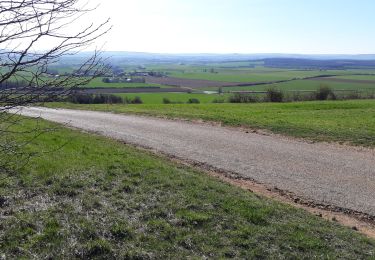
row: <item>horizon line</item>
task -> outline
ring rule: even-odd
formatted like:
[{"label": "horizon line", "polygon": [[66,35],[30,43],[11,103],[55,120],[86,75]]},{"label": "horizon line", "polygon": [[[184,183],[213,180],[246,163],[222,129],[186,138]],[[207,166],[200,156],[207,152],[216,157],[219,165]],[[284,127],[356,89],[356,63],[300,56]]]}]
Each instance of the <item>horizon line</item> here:
[{"label": "horizon line", "polygon": [[[100,52],[118,52],[131,53],[148,54],[152,54],[175,55],[293,55],[316,56],[331,56],[335,55],[340,56],[338,55],[347,56],[364,56],[375,55],[375,51],[374,53],[294,53],[272,52],[256,52],[252,53],[244,52],[209,52],[163,52],[143,51],[139,51],[117,50],[103,50]],[[89,52],[93,52],[94,50],[90,51],[83,51],[80,53]]]}]

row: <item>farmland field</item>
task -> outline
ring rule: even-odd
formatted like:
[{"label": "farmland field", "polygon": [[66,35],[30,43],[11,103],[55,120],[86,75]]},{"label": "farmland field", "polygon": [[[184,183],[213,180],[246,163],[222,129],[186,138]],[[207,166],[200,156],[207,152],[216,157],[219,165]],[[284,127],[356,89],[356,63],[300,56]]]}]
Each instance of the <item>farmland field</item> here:
[{"label": "farmland field", "polygon": [[359,71],[351,70],[296,70],[272,68],[269,68],[258,66],[254,68],[217,68],[207,66],[205,69],[199,68],[193,68],[180,71],[176,71],[174,70],[170,71],[170,76],[179,78],[196,79],[231,82],[267,82],[281,80],[287,80],[297,78],[302,78],[326,75],[346,75],[356,73]]},{"label": "farmland field", "polygon": [[[145,71],[154,71],[167,74],[167,77],[146,77],[146,83],[103,83],[101,78],[96,78],[85,87],[92,88],[128,88],[159,87],[164,88],[170,86],[179,86],[202,90],[216,90],[221,86],[232,86],[230,87],[225,87],[224,91],[251,90],[264,90],[272,87],[276,87],[285,90],[316,90],[321,84],[326,85],[334,89],[357,90],[375,89],[375,76],[370,74],[375,74],[375,70],[363,70],[359,69],[343,70],[309,70],[305,69],[298,70],[263,67],[260,63],[242,62],[227,62],[225,63],[218,63],[194,65],[162,64],[150,64],[145,67]],[[245,86],[237,87],[236,84],[270,82],[279,81],[283,80],[292,80],[292,81],[274,84],[251,86]],[[333,76],[328,78],[324,78],[301,80],[309,77],[324,76]],[[357,75],[359,74],[368,74],[366,75]]]},{"label": "farmland field", "polygon": [[334,78],[347,79],[358,80],[371,81],[375,81],[375,70],[372,75],[354,75],[338,76]]},{"label": "farmland field", "polygon": [[[318,80],[298,80],[280,83],[274,84],[259,85],[253,86],[229,87],[223,87],[224,91],[238,91],[245,90],[262,91],[266,90],[270,88],[277,88],[281,90],[316,90],[322,85],[327,86],[335,90],[375,90],[375,84],[369,84],[357,82],[353,83],[354,82],[339,82],[331,81],[326,78],[322,78]],[[205,90],[209,90],[211,88],[204,88]]]},{"label": "farmland field", "polygon": [[238,85],[238,83],[219,81],[196,79],[181,78],[169,77],[146,77],[146,82],[153,84],[161,84],[171,86],[183,87],[191,89],[197,89],[213,87],[216,88],[224,86],[234,86]]},{"label": "farmland field", "polygon": [[164,87],[161,85],[157,84],[139,83],[106,83],[102,82],[102,78],[96,78],[92,80],[86,87],[97,88],[131,88],[150,87]]},{"label": "farmland field", "polygon": [[223,70],[219,69],[221,70],[217,70],[217,73],[209,73],[211,72],[203,73],[172,73],[171,76],[179,78],[194,79],[199,79],[216,81],[233,82],[266,82],[282,80],[286,80],[296,78],[301,78],[321,75],[325,74],[317,71],[280,71],[266,70],[262,71],[256,70]]},{"label": "farmland field", "polygon": [[60,127],[55,124],[29,119],[13,127],[12,130],[29,134],[14,137],[20,142],[30,139],[31,132],[35,127],[54,129],[27,144],[26,151],[37,154],[26,167],[22,168],[15,174],[2,173],[0,196],[2,202],[1,213],[5,216],[0,223],[0,252],[7,258],[139,258],[200,258],[204,257],[219,258],[235,257],[240,258],[342,258],[353,259],[374,257],[375,242],[351,230],[289,206],[266,199],[217,180],[191,168],[179,165],[162,158],[108,139]]},{"label": "farmland field", "polygon": [[354,101],[336,101],[314,102],[282,103],[284,104],[265,103],[255,104],[200,104],[196,105],[190,104],[165,105],[155,104],[133,105],[78,105],[66,103],[50,103],[45,105],[49,107],[56,107],[104,111],[120,113],[131,113],[143,115],[159,116],[173,118],[199,119],[203,120],[220,122],[225,125],[236,126],[243,126],[258,129],[266,129],[272,132],[296,137],[305,138],[315,141],[330,141],[341,142],[364,146],[375,147],[375,100],[358,100]]}]

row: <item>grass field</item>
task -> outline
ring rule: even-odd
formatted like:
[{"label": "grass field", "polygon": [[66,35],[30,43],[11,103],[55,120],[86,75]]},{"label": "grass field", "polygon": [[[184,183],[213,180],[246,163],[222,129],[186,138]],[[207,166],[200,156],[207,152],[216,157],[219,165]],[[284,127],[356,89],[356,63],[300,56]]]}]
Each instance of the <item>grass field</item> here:
[{"label": "grass field", "polygon": [[343,70],[339,71],[335,70],[322,71],[316,70],[292,70],[273,68],[267,68],[259,66],[254,68],[213,68],[216,73],[211,73],[209,68],[207,72],[203,72],[202,68],[180,71],[170,71],[170,75],[174,77],[192,79],[200,79],[217,81],[232,82],[266,82],[282,80],[287,80],[297,78],[301,78],[317,76],[322,75],[345,75],[350,74],[355,72],[353,71],[347,71]]},{"label": "grass field", "polygon": [[218,94],[199,94],[177,93],[136,93],[132,94],[115,94],[118,96],[132,98],[132,99],[137,96],[141,98],[144,104],[162,104],[163,102],[163,98],[167,98],[168,99],[172,102],[176,102],[187,103],[189,99],[193,98],[197,99],[202,103],[211,103],[215,100],[227,100],[227,98],[231,95],[229,94],[220,95]]},{"label": "grass field", "polygon": [[[275,68],[270,68],[264,67],[258,64],[254,67],[240,67],[254,65],[257,63],[245,62],[230,62],[228,63],[216,63],[204,65],[181,65],[175,64],[159,65],[148,65],[146,70],[151,70],[163,72],[168,74],[168,76],[186,79],[197,79],[226,82],[237,82],[241,83],[248,82],[268,82],[282,80],[301,79],[307,77],[322,75],[339,75],[335,78],[344,79],[367,80],[375,80],[375,76],[371,75],[350,75],[361,73],[375,73],[374,70],[306,70],[294,70]],[[274,84],[258,86],[224,88],[227,90],[264,90],[274,86],[284,90],[315,90],[321,84],[329,85],[332,89],[375,89],[375,84],[362,83],[358,82],[334,82],[327,80],[297,80],[295,81],[282,83],[274,85]],[[103,83],[101,78],[96,78],[86,86],[96,88],[100,87],[109,88],[134,88],[155,86],[164,88],[165,86],[156,84],[132,83]],[[215,73],[209,72],[212,68]],[[207,88],[207,90],[213,90],[213,88]]]},{"label": "grass field", "polygon": [[295,78],[304,77],[310,75],[319,75],[318,73],[300,72],[272,72],[274,71],[267,72],[263,72],[247,70],[224,70],[220,69],[217,73],[172,73],[171,76],[174,77],[190,79],[199,79],[216,81],[231,82],[264,82],[281,80],[285,80]]},{"label": "grass field", "polygon": [[[111,140],[63,128],[43,121],[27,120],[12,129],[28,133],[36,125],[55,129],[30,143],[25,149],[29,152],[38,152],[39,156],[32,158],[28,165],[16,173],[0,176],[1,219],[0,226],[0,250],[2,258],[40,258],[128,259],[205,258],[238,258],[309,259],[313,258],[334,259],[363,259],[374,257],[375,242],[335,223],[330,223],[298,209],[268,200],[224,183],[197,171]],[[16,138],[20,142],[29,137],[25,136]]]},{"label": "grass field", "polygon": [[83,109],[107,111],[121,113],[132,113],[144,115],[159,116],[174,118],[201,119],[209,121],[214,121],[221,122],[226,125],[235,126],[244,126],[259,129],[266,129],[272,132],[317,141],[325,141],[346,142],[357,145],[375,147],[375,100],[356,100],[354,101],[336,101],[314,102],[283,103],[279,104],[271,103],[243,104],[203,104],[193,105],[189,104],[167,105],[150,104],[138,105],[77,105],[66,103],[51,103],[45,105],[51,107],[62,107],[76,109]]},{"label": "grass field", "polygon": [[346,79],[363,80],[370,80],[375,81],[375,71],[372,71],[373,75],[353,75],[339,76],[335,78],[338,78]]}]

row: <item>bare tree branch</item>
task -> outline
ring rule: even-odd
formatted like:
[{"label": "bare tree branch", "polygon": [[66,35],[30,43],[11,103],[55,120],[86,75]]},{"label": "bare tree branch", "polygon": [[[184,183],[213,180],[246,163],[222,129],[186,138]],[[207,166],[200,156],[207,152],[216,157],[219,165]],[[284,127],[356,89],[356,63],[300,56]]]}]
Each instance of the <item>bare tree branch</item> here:
[{"label": "bare tree branch", "polygon": [[[56,64],[65,56],[73,55],[90,46],[100,37],[104,35],[110,30],[109,19],[97,24],[91,23],[80,28],[79,23],[86,14],[96,9],[90,8],[79,0],[6,0],[0,2],[0,155],[9,154],[17,155],[20,151],[20,145],[15,143],[10,136],[23,133],[12,130],[21,118],[7,113],[11,109],[21,106],[26,106],[63,97],[81,86],[85,85],[94,78],[104,73],[107,69],[99,50],[95,50],[92,56],[82,63],[72,74],[56,77],[51,75],[47,72],[51,66]],[[38,129],[33,129],[37,137],[42,130]],[[0,159],[0,170],[5,165]],[[49,48],[44,49],[48,42]]]}]

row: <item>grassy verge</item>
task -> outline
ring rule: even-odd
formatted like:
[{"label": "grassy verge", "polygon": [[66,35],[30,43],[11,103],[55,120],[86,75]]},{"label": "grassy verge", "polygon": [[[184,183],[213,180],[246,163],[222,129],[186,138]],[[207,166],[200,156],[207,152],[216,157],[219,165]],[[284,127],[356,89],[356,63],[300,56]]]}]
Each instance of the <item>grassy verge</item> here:
[{"label": "grassy verge", "polygon": [[125,94],[116,94],[117,96],[132,98],[136,97],[136,96],[140,97],[144,104],[161,104],[163,103],[163,99],[166,98],[175,103],[179,102],[183,103],[187,103],[189,99],[193,99],[191,98],[197,99],[202,103],[211,103],[215,100],[221,100],[226,101],[227,99],[230,95],[228,94],[221,95],[217,94],[202,94],[176,93],[129,93]]},{"label": "grassy verge", "polygon": [[76,105],[65,103],[51,103],[46,105],[50,107],[56,107],[104,111],[108,111],[120,113],[133,113],[137,114],[175,118],[200,119],[221,122],[226,125],[235,126],[244,126],[259,129],[266,129],[276,133],[318,141],[328,141],[343,142],[370,147],[375,147],[375,100],[356,100],[354,101],[299,102],[297,103],[284,103],[278,104],[270,103],[248,104],[223,104],[175,105]]},{"label": "grassy verge", "polygon": [[[142,259],[227,257],[248,258],[336,258],[359,259],[374,256],[375,241],[366,238],[349,229],[326,221],[297,209],[262,198],[214,179],[192,169],[174,164],[163,159],[107,139],[62,128],[56,131],[45,134],[24,148],[31,152],[40,151],[46,152],[32,159],[27,167],[15,174],[0,176],[0,253],[6,258],[119,258]],[[17,130],[33,129],[36,121],[26,120]],[[57,127],[52,124],[40,121],[38,127]],[[56,152],[49,153],[50,149],[59,148]]]}]

